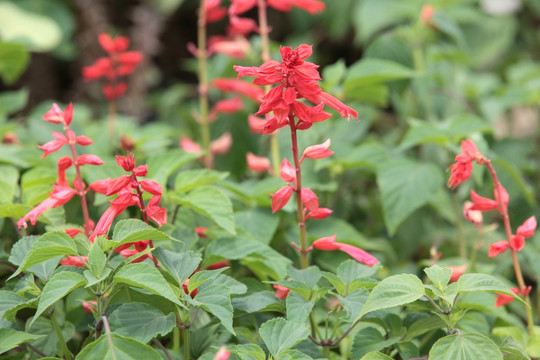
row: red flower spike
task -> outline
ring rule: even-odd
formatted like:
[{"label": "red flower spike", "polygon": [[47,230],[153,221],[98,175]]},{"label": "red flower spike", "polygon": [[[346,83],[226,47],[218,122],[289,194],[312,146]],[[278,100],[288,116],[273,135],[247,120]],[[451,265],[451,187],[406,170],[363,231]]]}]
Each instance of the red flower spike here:
[{"label": "red flower spike", "polygon": [[469,210],[475,210],[483,212],[493,210],[498,208],[498,202],[495,200],[479,196],[474,190],[471,190],[470,195],[471,199],[473,203]]},{"label": "red flower spike", "polygon": [[232,137],[230,133],[226,132],[223,134],[218,138],[214,140],[210,143],[210,152],[214,155],[223,155],[228,153],[232,145]]},{"label": "red flower spike", "polygon": [[522,225],[518,227],[517,232],[516,230],[517,235],[521,236],[525,238],[529,238],[533,236],[534,236],[535,230],[537,225],[536,218],[532,216],[526,220]]},{"label": "red flower spike", "polygon": [[76,143],[82,146],[87,146],[92,144],[93,142],[91,139],[83,135],[79,135],[81,136],[77,136],[75,140]]},{"label": "red flower spike", "polygon": [[180,139],[179,144],[181,149],[188,153],[198,153],[202,152],[202,150],[201,146],[189,138],[183,135]]},{"label": "red flower spike", "polygon": [[110,178],[109,179],[103,180],[99,180],[94,182],[89,185],[89,189],[95,192],[106,195],[107,191],[107,190],[111,183],[112,182]]},{"label": "red flower spike", "polygon": [[130,172],[134,169],[135,165],[134,155],[130,153],[125,156],[116,155],[116,160],[117,164],[123,168],[125,172]]},{"label": "red flower spike", "polygon": [[54,103],[51,109],[47,111],[43,117],[44,120],[50,123],[57,124],[59,124],[63,122],[64,118],[64,113],[56,103]]},{"label": "red flower spike", "polygon": [[519,235],[513,235],[510,239],[509,243],[511,248],[517,251],[521,251],[523,248],[525,244],[525,239],[523,236]]},{"label": "red flower spike", "polygon": [[323,219],[331,215],[334,212],[330,209],[326,208],[318,208],[317,210],[309,212],[306,216],[305,218],[308,219],[308,218],[319,219]]},{"label": "red flower spike", "polygon": [[320,159],[325,158],[330,156],[334,153],[333,151],[329,149],[330,143],[331,145],[331,139],[327,139],[324,143],[307,147],[304,151],[302,156],[302,160],[305,157],[313,159]]},{"label": "red flower spike", "polygon": [[55,140],[50,141],[38,147],[44,151],[42,158],[44,158],[51,153],[58,151],[62,146],[68,143],[68,139],[67,138],[64,134],[57,132],[52,132],[52,133],[55,138]]},{"label": "red flower spike", "polygon": [[283,181],[288,182],[293,182],[294,184],[296,177],[296,171],[289,162],[286,158],[284,158],[281,164],[280,169],[280,174]]},{"label": "red flower spike", "polygon": [[150,200],[146,209],[147,214],[150,219],[157,223],[160,227],[167,223],[167,216],[166,209],[158,206],[161,200],[161,196],[155,194]]},{"label": "red flower spike", "polygon": [[73,266],[81,268],[85,266],[88,262],[88,260],[86,256],[80,256],[82,257],[68,255],[65,259],[60,260],[60,265],[69,266]]},{"label": "red flower spike", "polygon": [[161,185],[156,182],[152,180],[140,180],[139,183],[144,191],[149,193],[153,195],[161,195],[162,193],[162,189]]},{"label": "red flower spike", "polygon": [[509,242],[505,240],[504,240],[491,244],[490,245],[488,255],[490,257],[494,257],[502,253],[503,253],[511,246]]},{"label": "red flower spike", "polygon": [[272,213],[275,213],[286,205],[290,198],[294,189],[291,185],[287,184],[287,185],[281,188],[275,193],[270,195],[272,198]]},{"label": "red flower spike", "polygon": [[335,241],[336,235],[334,234],[333,236],[319,239],[314,242],[312,246],[320,250],[330,251],[339,250],[344,252],[348,254],[356,260],[365,264],[369,266],[373,266],[377,264],[378,260],[374,257],[365,251],[352,245],[348,244],[340,243]]},{"label": "red flower spike", "polygon": [[133,169],[133,174],[136,176],[146,176],[148,171],[147,165],[140,165]]},{"label": "red flower spike", "polygon": [[226,348],[222,346],[214,356],[213,360],[228,360],[231,354],[230,351],[226,350]]},{"label": "red flower spike", "polygon": [[80,165],[101,165],[104,163],[98,156],[89,154],[81,154],[77,159],[77,163]]},{"label": "red flower spike", "polygon": [[[123,189],[130,186],[131,182],[131,179],[129,175],[124,175],[109,181],[107,185],[107,189],[105,193],[106,196],[110,196],[118,193]],[[101,185],[103,184],[98,184]]]},{"label": "red flower spike", "polygon": [[268,5],[280,11],[286,12],[291,11],[293,7],[299,8],[313,15],[324,10],[325,10],[325,3],[321,1],[317,0],[268,0]]},{"label": "red flower spike", "polygon": [[107,233],[109,228],[112,224],[113,220],[128,207],[137,204],[137,201],[129,194],[124,195],[120,195],[112,202],[110,207],[104,212],[96,225],[92,234],[88,240],[93,243],[96,237]]},{"label": "red flower spike", "polygon": [[269,159],[265,157],[261,157],[257,156],[250,152],[246,153],[247,168],[255,172],[265,172],[269,170],[271,166],[270,161]]},{"label": "red flower spike", "polygon": [[230,261],[228,260],[222,260],[209,265],[205,268],[208,270],[215,270],[223,268],[231,266],[230,265]]},{"label": "red flower spike", "polygon": [[329,94],[321,91],[318,95],[318,100],[327,105],[331,107],[339,113],[343,118],[348,118],[346,119],[350,121],[352,117],[353,118],[358,118],[358,114],[355,110],[344,104],[341,101]]},{"label": "red flower spike", "polygon": [[215,114],[219,113],[223,113],[228,114],[235,113],[243,109],[243,105],[241,99],[242,98],[236,97],[235,98],[222,100],[218,101],[212,108],[210,112]]},{"label": "red flower spike", "polygon": [[319,207],[319,203],[318,198],[314,192],[311,189],[307,188],[302,188],[301,193],[301,195],[302,201],[306,209],[310,211],[316,211]]},{"label": "red flower spike", "polygon": [[274,284],[273,285],[274,289],[276,289],[275,294],[275,295],[278,299],[282,300],[286,299],[290,291],[290,289],[280,285]]},{"label": "red flower spike", "polygon": [[120,82],[116,84],[103,84],[102,86],[102,90],[103,94],[107,100],[114,100],[121,96],[126,92],[127,88],[127,83],[125,82]]},{"label": "red flower spike", "polygon": [[18,228],[24,227],[25,229],[27,226],[27,221],[30,221],[32,225],[35,225],[39,216],[49,209],[58,207],[63,205],[69,201],[76,193],[75,190],[68,187],[62,186],[53,186],[54,189],[49,198],[47,198],[40,203],[31,210],[22,218],[17,222]]},{"label": "red flower spike", "polygon": [[455,189],[458,185],[466,180],[471,176],[473,167],[472,163],[469,161],[467,162],[457,162],[453,164],[447,169],[451,171],[451,175],[448,181],[448,185],[451,189]]},{"label": "red flower spike", "polygon": [[59,185],[64,186],[68,186],[66,179],[65,173],[68,168],[71,167],[72,163],[72,159],[70,157],[66,156],[59,159],[57,163],[58,175],[56,183]]}]

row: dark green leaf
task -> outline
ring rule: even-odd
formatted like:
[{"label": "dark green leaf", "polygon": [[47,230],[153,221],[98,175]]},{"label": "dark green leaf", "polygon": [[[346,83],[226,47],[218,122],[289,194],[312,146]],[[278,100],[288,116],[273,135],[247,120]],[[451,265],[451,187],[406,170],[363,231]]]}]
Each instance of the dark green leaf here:
[{"label": "dark green leaf", "polygon": [[468,333],[464,334],[457,334],[444,337],[439,339],[432,347],[429,353],[429,360],[467,360],[471,359],[480,360],[502,360],[503,357],[501,352],[493,341],[486,337],[477,333]]},{"label": "dark green leaf", "polygon": [[10,328],[0,328],[0,354],[9,350],[15,347],[20,344],[28,341],[37,339],[43,337],[43,335],[35,335],[20,331],[15,330]]},{"label": "dark green leaf", "polygon": [[85,346],[77,356],[77,360],[138,360],[142,359],[149,360],[162,360],[162,359],[158,352],[150,347],[134,339],[125,337],[114,333],[112,333],[109,338],[108,334],[104,334],[97,340]]},{"label": "dark green leaf", "polygon": [[152,306],[142,303],[131,303],[122,305],[111,313],[109,317],[109,321],[112,331],[123,336],[133,338],[143,343],[147,343],[153,338],[157,337],[158,335],[165,336],[176,326],[176,319],[174,313],[164,314],[159,310]]},{"label": "dark green leaf", "polygon": [[309,331],[305,324],[288,321],[282,318],[276,318],[263,323],[259,329],[259,333],[270,352],[274,358],[278,358],[279,354],[291,348],[298,343],[308,337]]},{"label": "dark green leaf", "polygon": [[380,331],[373,327],[366,327],[358,331],[355,337],[351,353],[351,358],[358,359],[372,351],[378,351],[395,344],[399,341],[399,337],[394,337],[389,339],[385,339],[384,335]]},{"label": "dark green leaf", "polygon": [[173,276],[176,280],[179,287],[183,285],[184,281],[190,277],[198,267],[202,257],[199,254],[189,251],[179,253],[177,252],[172,252],[162,248],[156,248],[153,253],[159,261]]}]

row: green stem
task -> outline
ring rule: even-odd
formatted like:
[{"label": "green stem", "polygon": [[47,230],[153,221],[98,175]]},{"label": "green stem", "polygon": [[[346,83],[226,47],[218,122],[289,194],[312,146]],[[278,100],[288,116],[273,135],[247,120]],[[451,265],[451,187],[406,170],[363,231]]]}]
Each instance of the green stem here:
[{"label": "green stem", "polygon": [[180,331],[178,327],[174,327],[173,330],[173,352],[175,353],[179,353],[180,349]]},{"label": "green stem", "polygon": [[296,187],[295,187],[297,206],[297,215],[300,237],[300,244],[301,266],[303,270],[309,266],[308,261],[307,240],[305,223],[304,210],[301,196],[302,188],[301,170],[298,152],[297,133],[294,118],[294,114],[291,109],[289,116],[289,123],[291,131],[291,136],[292,150],[296,176]]},{"label": "green stem", "polygon": [[199,77],[199,111],[201,131],[202,145],[204,152],[204,166],[208,168],[212,167],[212,155],[210,151],[210,132],[208,110],[208,84],[207,61],[206,38],[206,11],[205,13],[206,0],[201,0],[198,18],[198,51],[197,55],[198,59]]},{"label": "green stem", "polygon": [[68,347],[62,334],[61,329],[54,315],[55,314],[51,314],[50,319],[61,346],[62,352],[62,354],[65,358],[69,360],[73,359],[73,355],[70,351]]},{"label": "green stem", "polygon": [[[517,253],[515,249],[510,248],[513,264],[515,276],[520,290],[526,304],[525,308],[527,316],[527,325],[530,337],[534,335],[534,325],[531,302],[529,295],[525,293],[526,287],[519,261],[517,257]],[[506,204],[504,202],[499,181],[494,168],[489,160],[486,163],[492,177],[495,190],[498,194],[499,210],[503,218],[507,239],[510,243],[512,237],[512,233],[510,221]]]},{"label": "green stem", "polygon": [[190,360],[191,356],[190,347],[190,331],[188,327],[187,329],[183,329],[182,331],[184,343],[184,356],[183,360]]},{"label": "green stem", "polygon": [[326,359],[330,359],[330,347],[328,346],[323,346],[322,349],[323,357]]}]

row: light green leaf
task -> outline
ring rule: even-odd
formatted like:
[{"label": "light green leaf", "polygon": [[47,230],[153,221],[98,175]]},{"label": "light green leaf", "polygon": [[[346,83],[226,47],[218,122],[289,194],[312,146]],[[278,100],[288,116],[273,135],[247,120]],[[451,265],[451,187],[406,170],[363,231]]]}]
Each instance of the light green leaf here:
[{"label": "light green leaf", "polygon": [[356,335],[354,339],[353,346],[351,352],[351,358],[358,359],[362,357],[368,353],[374,351],[378,351],[395,344],[399,341],[399,337],[393,337],[386,340],[384,336],[380,331],[373,327],[366,327],[359,330]]},{"label": "light green leaf", "polygon": [[360,359],[361,360],[392,360],[392,358],[386,355],[379,352],[369,352]]},{"label": "light green leaf", "polygon": [[39,298],[38,307],[33,319],[30,323],[30,325],[49,307],[75,289],[82,286],[86,283],[85,279],[81,274],[70,271],[64,271],[55,274],[45,285]]},{"label": "light green leaf", "polygon": [[138,360],[142,359],[149,360],[162,360],[162,359],[158,352],[150,347],[134,339],[125,337],[114,333],[110,334],[110,341],[107,334],[103,334],[98,340],[85,346],[77,356],[77,360]]},{"label": "light green leaf", "polygon": [[292,322],[303,323],[309,316],[315,304],[315,299],[307,300],[299,294],[295,292],[290,292],[286,298],[287,320]]},{"label": "light green leaf", "polygon": [[88,264],[90,269],[93,273],[95,277],[99,279],[103,273],[103,271],[105,268],[107,259],[106,256],[99,245],[99,241],[95,241],[92,245],[91,249],[88,256]]},{"label": "light green leaf", "polygon": [[227,350],[228,350],[233,354],[237,355],[241,360],[265,360],[266,356],[265,352],[261,348],[261,347],[255,344],[244,344],[238,345],[227,346]]},{"label": "light green leaf", "polygon": [[59,256],[68,255],[77,255],[76,247],[72,238],[64,232],[57,231],[59,232],[50,232],[43,235],[36,241],[32,245],[16,271],[10,278],[10,279],[18,275],[18,274],[34,265],[38,264],[42,262]]},{"label": "light green leaf", "polygon": [[[19,266],[25,258],[33,245],[39,238],[38,236],[27,236],[22,238],[13,245],[9,259],[12,264]],[[42,280],[47,281],[56,267],[61,257],[61,256],[55,257],[32,266],[26,269],[26,273],[27,272],[34,274]]]},{"label": "light green leaf", "polygon": [[218,225],[231,234],[236,234],[231,200],[220,190],[212,186],[206,186],[197,188],[186,195],[177,197],[178,204],[188,207],[201,214],[207,216],[211,219]]},{"label": "light green leaf", "polygon": [[184,193],[199,187],[212,184],[220,181],[224,179],[228,176],[228,173],[215,171],[208,169],[194,169],[180,172],[176,177],[174,190],[179,193]]},{"label": "light green leaf", "polygon": [[156,308],[147,304],[141,303],[129,303],[122,305],[111,313],[109,320],[111,330],[120,335],[133,338],[143,343],[148,343],[151,339],[160,335],[165,336],[175,327],[176,323],[175,313],[170,313],[166,315]]},{"label": "light green leaf", "polygon": [[233,309],[244,311],[249,313],[256,312],[271,311],[275,311],[279,312],[283,311],[283,306],[275,295],[275,294],[269,291],[259,291],[261,292],[256,292],[244,297],[236,297],[232,299]]},{"label": "light green leaf", "polygon": [[167,184],[167,181],[170,176],[181,167],[198,158],[201,154],[187,153],[179,149],[171,150],[164,153],[158,154],[150,157],[147,162],[148,170],[147,178],[151,179],[161,184]]},{"label": "light green leaf", "polygon": [[396,62],[380,59],[368,58],[359,60],[348,69],[344,84],[346,91],[349,91],[359,87],[374,85],[396,80],[410,78],[414,76],[414,71]]},{"label": "light green leaf", "polygon": [[280,280],[282,281],[271,282],[272,284],[276,284],[287,288],[297,293],[307,300],[311,297],[312,292],[312,288],[300,281],[292,280]]},{"label": "light green leaf", "polygon": [[304,283],[308,288],[314,288],[318,282],[321,277],[318,267],[314,266],[311,266],[305,269],[297,269],[291,266],[288,272],[291,279]]},{"label": "light green leaf", "polygon": [[[4,91],[0,96],[0,115],[7,115],[23,109],[27,103],[29,94],[29,92],[26,88],[22,88],[22,89],[14,91]],[[16,168],[9,169],[9,166],[2,166],[3,169],[0,172],[0,174],[5,170],[8,171],[6,174],[0,175],[0,180],[1,179],[8,182],[10,184],[17,185],[18,175],[19,174]],[[1,67],[2,59],[2,43],[0,43],[0,77],[2,73]]]},{"label": "light green leaf", "polygon": [[381,192],[384,217],[390,235],[394,235],[398,227],[413,211],[427,203],[430,199],[444,183],[441,169],[431,164],[425,163],[420,163],[407,159],[392,159],[380,165],[377,174],[377,183]]},{"label": "light green leaf", "polygon": [[[58,353],[59,343],[58,337],[54,328],[50,320],[43,317],[41,317],[34,321],[31,327],[29,324],[33,319],[27,319],[25,331],[38,335],[45,335],[38,339],[30,341],[31,345],[39,349],[48,356],[53,356]],[[73,324],[68,321],[64,320],[60,326],[62,335],[65,341],[69,341],[75,334],[75,328]]]},{"label": "light green leaf", "polygon": [[291,348],[308,337],[309,333],[308,327],[303,323],[298,323],[286,320],[282,318],[276,318],[265,322],[265,323],[260,326],[259,333],[271,354],[276,359],[279,355],[279,354]]},{"label": "light green leaf", "polygon": [[15,82],[25,70],[30,60],[30,56],[26,46],[16,43],[0,42],[0,76],[7,85],[9,85]]},{"label": "light green leaf", "polygon": [[0,290],[0,319],[2,319],[7,312],[14,309],[17,310],[28,306],[28,299],[20,295],[15,292],[6,290]]},{"label": "light green leaf", "polygon": [[358,262],[354,260],[347,260],[340,265],[337,270],[337,276],[345,283],[347,292],[350,292],[354,290],[351,286],[354,282],[358,280],[375,274],[375,268],[367,266]]},{"label": "light green leaf", "polygon": [[233,277],[222,274],[220,274],[215,278],[213,282],[217,284],[222,284],[226,286],[229,290],[231,294],[239,295],[244,294],[247,292],[247,286],[233,278]]},{"label": "light green leaf", "polygon": [[458,286],[457,290],[458,294],[470,292],[485,291],[483,292],[499,293],[511,296],[525,304],[525,303],[520,297],[515,294],[506,286],[503,283],[492,276],[487,274],[481,274],[477,273],[471,274],[465,274],[460,277],[457,282]]},{"label": "light green leaf", "polygon": [[411,19],[417,16],[419,8],[415,6],[415,2],[405,2],[398,0],[367,0],[358,3],[356,17],[354,17],[354,23],[358,31],[358,37],[364,42],[376,33],[393,25],[398,24],[410,18]]},{"label": "light green leaf", "polygon": [[183,285],[184,281],[192,275],[198,267],[201,261],[201,255],[190,251],[178,253],[179,252],[172,252],[162,248],[156,248],[153,253],[161,264],[171,273],[176,280],[179,287]]},{"label": "light green leaf", "polygon": [[477,333],[468,333],[464,334],[457,334],[444,337],[439,339],[432,347],[429,353],[429,360],[468,360],[472,359],[477,360],[502,360],[503,357],[501,352],[493,341],[486,337]]},{"label": "light green leaf", "polygon": [[413,302],[424,296],[425,292],[423,284],[418,277],[410,274],[400,274],[385,278],[371,292],[363,308],[358,317],[359,318],[370,312],[387,308],[399,306]]},{"label": "light green leaf", "polygon": [[478,132],[483,132],[492,131],[492,128],[483,120],[476,115],[464,113],[465,114],[459,114],[452,117],[449,120],[447,131],[452,138],[451,141],[455,143],[464,138],[469,136],[473,133]]},{"label": "light green leaf", "polygon": [[179,241],[172,238],[166,234],[142,221],[137,219],[129,219],[127,220],[122,220],[117,223],[114,229],[113,235],[113,239],[117,244],[114,246],[116,247],[122,244],[145,240],[151,240],[155,241],[164,240],[172,240]]},{"label": "light green leaf", "polygon": [[446,145],[449,141],[447,134],[434,123],[428,123],[424,121],[411,119],[409,123],[410,126],[398,148],[401,151],[405,150],[412,147],[420,144],[433,143],[441,145]]},{"label": "light green leaf", "polygon": [[504,356],[505,360],[530,360],[530,358],[525,351],[517,341],[512,337],[510,336],[505,338],[505,339],[500,346],[500,349]]},{"label": "light green leaf", "polygon": [[35,335],[20,331],[15,330],[10,328],[0,328],[0,354],[9,350],[13,348],[22,343],[33,340],[43,337],[43,335]]},{"label": "light green leaf", "polygon": [[155,267],[149,264],[143,263],[136,263],[134,264],[129,264],[124,266],[118,271],[114,277],[114,281],[127,284],[128,285],[144,289],[154,294],[162,297],[178,305],[183,307],[183,305],[173,291],[165,279]]},{"label": "light green leaf", "polygon": [[236,336],[232,326],[233,310],[231,302],[229,289],[225,285],[219,284],[211,284],[209,286],[202,288],[194,299],[187,297],[187,301],[195,306],[199,306],[206,311],[212,314],[218,318],[227,331]]},{"label": "light green leaf", "polygon": [[235,222],[237,226],[243,228],[252,239],[268,245],[272,239],[279,223],[279,217],[272,214],[269,209],[252,208],[243,211],[235,212]]},{"label": "light green leaf", "polygon": [[358,316],[366,302],[369,294],[366,289],[356,289],[348,294],[347,296],[343,296],[339,295],[337,296],[346,312],[346,316],[344,318],[345,321],[350,322],[354,321]]},{"label": "light green leaf", "polygon": [[423,270],[431,281],[438,289],[443,290],[447,285],[450,280],[452,274],[452,270],[448,268],[443,268],[438,265],[434,265]]},{"label": "light green leaf", "polygon": [[[18,184],[19,173],[16,167],[9,165],[0,165],[0,204],[8,204],[12,202],[16,192]],[[0,95],[0,116],[2,111],[2,106],[1,101],[2,99],[2,95]]]},{"label": "light green leaf", "polygon": [[188,290],[190,293],[201,285],[209,281],[217,278],[222,272],[226,270],[226,268],[221,268],[214,270],[202,270],[197,272],[190,277],[188,286]]}]

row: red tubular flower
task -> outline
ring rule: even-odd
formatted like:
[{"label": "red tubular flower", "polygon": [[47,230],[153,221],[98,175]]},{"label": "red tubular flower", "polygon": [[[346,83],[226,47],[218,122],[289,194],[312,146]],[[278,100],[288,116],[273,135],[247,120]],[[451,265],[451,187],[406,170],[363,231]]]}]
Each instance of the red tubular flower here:
[{"label": "red tubular flower", "polygon": [[189,283],[189,279],[186,279],[183,284],[182,286],[185,293],[185,294],[189,294],[192,298],[196,296],[198,293],[198,289],[194,289],[190,294],[188,288]]},{"label": "red tubular flower", "polygon": [[324,10],[325,10],[325,3],[321,1],[317,0],[268,0],[268,5],[280,11],[286,12],[291,11],[293,7],[299,8],[308,12],[313,15]]},{"label": "red tubular flower", "polygon": [[500,254],[505,252],[511,245],[508,241],[504,240],[491,244],[490,245],[488,255],[490,257],[494,257]]},{"label": "red tubular flower", "polygon": [[221,347],[218,351],[214,356],[213,360],[228,360],[231,354],[225,347]]},{"label": "red tubular flower", "polygon": [[61,186],[68,186],[65,173],[68,168],[72,166],[72,160],[70,157],[66,156],[59,159],[57,163],[58,175],[56,182],[56,184],[60,185]]},{"label": "red tubular flower", "polygon": [[281,300],[286,299],[290,291],[290,289],[280,285],[274,284],[273,283],[273,287],[276,289],[275,294],[276,297]]},{"label": "red tubular flower", "polygon": [[218,138],[214,140],[210,143],[210,152],[214,155],[223,155],[228,153],[232,145],[233,140],[231,135],[229,132],[225,132]]},{"label": "red tubular flower", "polygon": [[17,222],[18,228],[24,227],[25,229],[27,226],[27,221],[30,221],[32,225],[35,225],[39,216],[43,214],[46,210],[64,205],[66,203],[76,194],[75,190],[68,187],[62,186],[53,186],[54,188],[53,192],[50,193],[50,197],[44,200],[36,206],[22,218]]},{"label": "red tubular flower", "polygon": [[291,185],[288,184],[283,187],[279,189],[276,193],[270,195],[272,198],[272,213],[275,213],[286,205],[290,198],[294,189]]},{"label": "red tubular flower", "polygon": [[204,227],[196,227],[195,230],[195,232],[199,238],[205,238],[207,237],[206,234],[208,230],[208,228]]},{"label": "red tubular flower", "polygon": [[378,260],[374,257],[365,251],[352,245],[348,244],[340,243],[335,241],[336,236],[335,234],[332,236],[318,239],[311,245],[315,248],[326,251],[330,251],[339,250],[345,252],[351,256],[356,260],[365,264],[369,266],[373,266],[377,264]]},{"label": "red tubular flower", "polygon": [[310,211],[316,211],[319,207],[319,203],[318,198],[314,192],[311,189],[307,188],[302,188],[301,193],[301,195],[302,201],[306,209]]},{"label": "red tubular flower", "polygon": [[305,157],[313,159],[320,159],[325,158],[331,156],[334,152],[328,148],[330,147],[331,141],[330,139],[327,139],[324,143],[307,147],[304,151],[301,159],[301,163]]},{"label": "red tubular flower", "polygon": [[78,144],[82,146],[87,146],[92,144],[93,142],[91,139],[83,135],[79,135],[81,136],[77,136],[75,140],[77,144]]},{"label": "red tubular flower", "polygon": [[205,3],[205,13],[206,23],[209,23],[218,21],[224,18],[227,14],[227,9],[223,7],[220,6],[221,0],[207,0]]},{"label": "red tubular flower", "polygon": [[69,255],[65,257],[67,258],[61,260],[60,263],[62,265],[67,266],[84,267],[88,262],[88,260],[86,256],[79,256],[81,257],[75,256],[71,256]]},{"label": "red tubular flower", "polygon": [[[141,252],[142,251],[140,251],[136,249],[126,249],[119,251],[120,255],[124,257],[124,258],[128,258]],[[151,259],[152,261],[153,257],[149,254],[147,253],[129,262],[132,263],[139,263],[145,260],[146,259]]]},{"label": "red tubular flower", "polygon": [[452,272],[450,279],[450,282],[454,282],[458,280],[465,272],[466,271],[468,266],[467,264],[462,264],[464,265],[451,266],[447,266]]},{"label": "red tubular flower", "polygon": [[186,136],[181,136],[179,143],[181,149],[188,153],[198,153],[202,152],[202,150],[201,146]]},{"label": "red tubular flower", "polygon": [[517,251],[521,251],[523,248],[525,244],[525,239],[523,236],[519,235],[513,235],[510,239],[509,241],[510,247],[511,248]]},{"label": "red tubular flower", "polygon": [[222,260],[209,265],[205,268],[208,270],[215,270],[230,266],[230,261],[228,260]]},{"label": "red tubular flower", "polygon": [[65,229],[64,232],[70,236],[72,238],[74,238],[77,234],[82,233],[82,230],[75,228],[68,228],[70,229]]},{"label": "red tubular flower", "polygon": [[262,103],[264,95],[264,90],[259,87],[249,83],[236,79],[219,78],[212,81],[212,85],[220,90],[224,92],[231,92],[241,94],[251,99],[257,103]]},{"label": "red tubular flower", "polygon": [[89,300],[85,301],[81,301],[83,302],[81,304],[85,313],[89,313],[90,314],[97,311],[96,309],[97,305],[97,301],[95,300]]},{"label": "red tubular flower", "polygon": [[232,38],[228,38],[221,36],[213,36],[208,39],[208,55],[219,53],[224,55],[230,57],[238,59],[244,59],[251,50],[251,45],[245,37],[241,36],[237,36]]},{"label": "red tubular flower", "polygon": [[280,174],[283,181],[288,182],[293,182],[294,184],[296,177],[296,171],[289,162],[286,158],[284,158],[281,164],[280,169]]},{"label": "red tubular flower", "polygon": [[63,123],[64,119],[64,113],[56,103],[54,103],[51,109],[47,111],[43,117],[44,120],[50,123],[57,124]]},{"label": "red tubular flower", "polygon": [[42,158],[44,158],[51,153],[58,151],[63,145],[68,144],[68,140],[66,136],[64,134],[57,132],[52,132],[52,133],[56,140],[52,140],[38,147],[44,151]]},{"label": "red tubular flower", "polygon": [[463,214],[465,219],[470,222],[473,223],[475,227],[479,227],[482,226],[483,218],[482,212],[478,210],[473,210],[472,208],[474,204],[470,201],[466,201],[463,206]]},{"label": "red tubular flower", "polygon": [[243,105],[241,99],[238,97],[234,97],[236,98],[221,100],[219,101],[213,106],[211,110],[211,114],[226,113],[234,113],[239,111],[243,109]]},{"label": "red tubular flower", "polygon": [[250,131],[256,134],[261,134],[263,133],[266,122],[266,120],[253,115],[249,115],[248,120],[248,125],[250,129]]},{"label": "red tubular flower", "polygon": [[162,189],[161,185],[156,182],[152,180],[140,180],[139,183],[144,191],[149,193],[153,195],[162,195]]},{"label": "red tubular flower", "polygon": [[269,159],[265,157],[261,157],[257,156],[250,152],[246,153],[247,168],[255,172],[264,172],[268,171],[271,167],[270,161]]},{"label": "red tubular flower", "polygon": [[461,151],[463,152],[455,157],[455,163],[451,165],[448,169],[451,170],[451,175],[447,185],[453,189],[456,187],[462,182],[468,179],[471,175],[473,167],[472,161],[476,161],[479,165],[486,164],[488,160],[479,152],[475,144],[470,140],[464,140],[461,144]]},{"label": "red tubular flower", "polygon": [[471,190],[470,195],[473,204],[470,208],[470,210],[475,210],[483,212],[488,211],[490,211],[498,208],[498,202],[495,200],[487,198],[480,196],[473,190]]},{"label": "red tubular flower", "polygon": [[146,209],[146,212],[149,218],[155,222],[160,226],[167,223],[167,216],[166,209],[158,206],[161,200],[161,196],[157,195],[151,198]]},{"label": "red tubular flower", "polygon": [[104,163],[98,156],[89,154],[81,154],[77,159],[78,166],[79,165],[101,165]]},{"label": "red tubular flower", "polygon": [[254,20],[249,18],[241,18],[237,16],[231,16],[229,20],[228,33],[233,36],[236,35],[246,36],[252,32],[259,32],[259,28]]},{"label": "red tubular flower", "polygon": [[535,230],[537,225],[536,218],[532,216],[526,220],[522,225],[518,227],[517,232],[516,230],[517,235],[521,236],[525,238],[529,238],[533,236],[534,236]]},{"label": "red tubular flower", "polygon": [[422,8],[420,18],[423,24],[428,25],[430,25],[432,17],[433,17],[434,13],[434,9],[432,5],[430,4],[425,4]]},{"label": "red tubular flower", "polygon": [[133,194],[127,193],[129,194],[119,195],[117,198],[110,202],[111,206],[104,212],[96,225],[92,234],[89,239],[89,241],[94,242],[95,238],[98,236],[107,234],[109,228],[112,224],[113,220],[128,207],[139,204],[136,198],[134,198]]},{"label": "red tubular flower", "polygon": [[[496,293],[498,297],[497,298],[495,305],[495,307],[499,307],[504,305],[514,300],[515,298],[509,295],[504,294]],[[519,288],[511,288],[510,290],[514,293],[518,295],[522,295],[525,296],[529,294],[531,290],[531,286],[526,286],[522,292]]]},{"label": "red tubular flower", "polygon": [[334,212],[330,209],[326,208],[319,208],[314,211],[311,211],[306,215],[305,219],[311,218],[316,219],[323,219],[331,215]]}]

